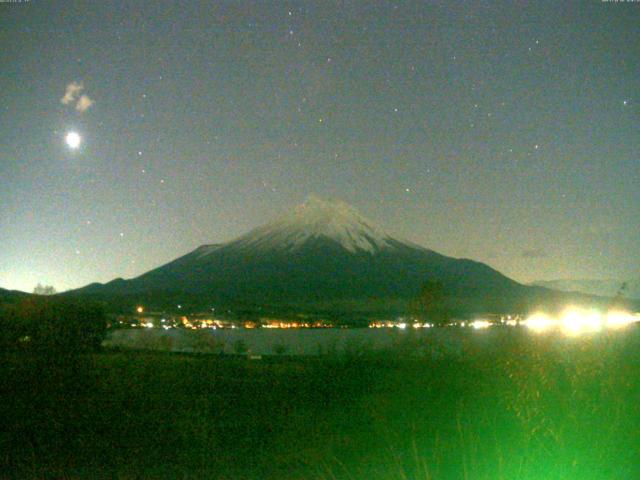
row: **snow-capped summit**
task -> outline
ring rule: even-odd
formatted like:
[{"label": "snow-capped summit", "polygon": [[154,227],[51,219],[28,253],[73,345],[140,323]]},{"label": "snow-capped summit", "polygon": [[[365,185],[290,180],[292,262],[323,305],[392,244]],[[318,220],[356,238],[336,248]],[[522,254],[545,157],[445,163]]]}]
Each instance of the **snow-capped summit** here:
[{"label": "snow-capped summit", "polygon": [[383,249],[392,247],[392,238],[359,213],[355,208],[342,201],[327,201],[315,196],[309,196],[304,203],[296,207],[294,211],[275,220],[251,231],[226,246],[236,249],[269,250],[287,250],[292,251],[301,247],[309,240],[321,239],[334,241],[350,252],[362,251],[372,253]]},{"label": "snow-capped summit", "polygon": [[514,282],[486,265],[469,260],[450,258],[421,246],[397,239],[377,227],[348,204],[311,197],[291,212],[232,241],[221,244],[204,245],[185,255],[133,279],[116,281],[103,285],[93,284],[70,294],[83,294],[117,298],[121,301],[139,302],[142,295],[162,306],[180,300],[181,304],[189,298],[194,300],[193,308],[201,308],[215,304],[264,314],[263,307],[280,311],[346,311],[407,313],[426,286],[436,281],[451,298],[459,298],[464,308],[476,311],[501,311],[522,302],[538,290]]}]

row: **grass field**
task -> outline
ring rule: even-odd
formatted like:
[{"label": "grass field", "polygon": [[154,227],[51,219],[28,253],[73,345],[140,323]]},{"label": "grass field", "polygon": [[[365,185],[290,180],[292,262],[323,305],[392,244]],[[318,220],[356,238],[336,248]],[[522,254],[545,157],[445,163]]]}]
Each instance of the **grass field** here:
[{"label": "grass field", "polygon": [[417,339],[383,353],[357,349],[338,355],[305,358],[275,357],[252,362],[242,357],[133,352],[106,352],[82,356],[3,355],[0,376],[1,397],[0,470],[2,478],[79,478],[364,479],[532,479],[640,479],[640,331],[613,332],[570,340],[550,336],[532,337],[514,330],[487,349],[473,332],[465,340],[462,355],[435,357],[429,354],[433,346]]}]

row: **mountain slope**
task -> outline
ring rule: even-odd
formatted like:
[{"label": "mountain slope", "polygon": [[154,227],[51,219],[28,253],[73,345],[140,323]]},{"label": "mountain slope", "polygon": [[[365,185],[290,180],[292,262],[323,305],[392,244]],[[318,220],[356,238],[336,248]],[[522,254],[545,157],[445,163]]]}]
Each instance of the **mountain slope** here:
[{"label": "mountain slope", "polygon": [[8,290],[0,288],[0,303],[11,303],[30,296],[28,293],[16,290]]},{"label": "mountain slope", "polygon": [[533,282],[531,285],[539,286],[555,290],[567,292],[578,292],[586,294],[613,297],[619,294],[627,298],[636,299],[640,299],[640,279],[630,280],[626,281],[609,279],[602,280],[588,279],[560,279],[562,280],[540,281]]},{"label": "mountain slope", "polygon": [[292,212],[225,244],[205,245],[184,256],[131,280],[118,279],[104,285],[93,284],[69,294],[89,294],[106,298],[117,296],[139,301],[169,304],[191,302],[194,309],[214,305],[239,305],[248,308],[284,307],[303,310],[405,311],[427,282],[439,282],[450,301],[457,309],[473,311],[513,311],[560,295],[541,288],[524,286],[508,278],[486,265],[472,260],[450,258],[414,244],[396,239],[376,226],[350,206],[341,202],[332,203],[312,197]]}]

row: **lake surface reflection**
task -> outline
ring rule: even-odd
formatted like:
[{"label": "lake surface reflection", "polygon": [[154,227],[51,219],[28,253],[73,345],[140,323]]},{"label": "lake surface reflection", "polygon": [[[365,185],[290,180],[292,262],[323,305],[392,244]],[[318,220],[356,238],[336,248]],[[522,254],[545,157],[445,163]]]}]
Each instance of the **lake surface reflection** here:
[{"label": "lake surface reflection", "polygon": [[[358,354],[366,351],[399,348],[415,349],[416,353],[433,356],[444,355],[461,355],[466,344],[472,343],[475,348],[494,348],[503,341],[516,336],[538,337],[539,333],[528,331],[522,327],[493,326],[482,330],[454,327],[447,327],[424,329],[337,329],[213,329],[199,330],[173,329],[125,329],[111,331],[104,343],[105,347],[158,350],[191,353],[270,355],[274,354],[297,355],[313,355],[339,353],[349,353]],[[638,334],[637,325],[631,325],[624,331],[594,333],[583,338],[600,338],[612,335]],[[547,333],[559,342],[581,341],[575,338],[566,338],[559,334]]]}]

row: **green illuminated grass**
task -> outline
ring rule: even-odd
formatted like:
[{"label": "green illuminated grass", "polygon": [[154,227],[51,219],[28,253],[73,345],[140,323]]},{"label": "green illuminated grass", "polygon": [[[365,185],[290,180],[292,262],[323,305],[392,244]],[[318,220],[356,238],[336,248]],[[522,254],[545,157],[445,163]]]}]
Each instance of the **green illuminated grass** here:
[{"label": "green illuminated grass", "polygon": [[9,355],[2,356],[0,417],[7,420],[0,434],[0,470],[6,478],[162,478],[335,479],[456,479],[485,480],[640,479],[640,330],[569,339],[553,336],[529,336],[519,330],[506,334],[467,332],[460,355],[434,355],[439,346],[412,339],[390,351],[378,353],[356,348],[344,354],[305,359],[282,356],[253,363],[237,357],[114,352],[79,357],[57,358]]}]

